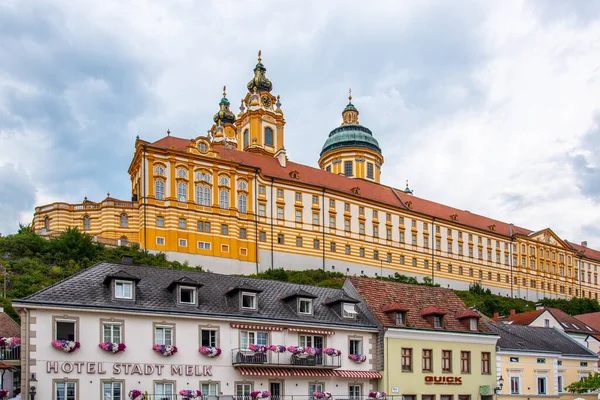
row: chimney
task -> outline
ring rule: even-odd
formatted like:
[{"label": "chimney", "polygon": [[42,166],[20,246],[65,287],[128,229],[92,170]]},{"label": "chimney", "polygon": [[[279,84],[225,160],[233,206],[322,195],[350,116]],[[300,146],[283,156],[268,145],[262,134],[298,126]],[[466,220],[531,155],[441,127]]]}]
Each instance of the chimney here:
[{"label": "chimney", "polygon": [[284,147],[281,148],[281,149],[276,152],[274,156],[279,162],[281,167],[286,167],[287,158],[286,153],[286,151]]},{"label": "chimney", "polygon": [[498,320],[500,316],[499,317],[499,312],[494,312],[493,314],[493,318],[494,320]]},{"label": "chimney", "polygon": [[545,307],[542,303],[538,303],[534,306],[536,306],[536,310],[540,310],[545,309]]},{"label": "chimney", "polygon": [[588,243],[586,242],[588,241],[582,241],[581,244],[581,246],[587,248]]},{"label": "chimney", "polygon": [[133,256],[129,255],[122,255],[121,260],[121,264],[128,265],[132,265],[133,263]]},{"label": "chimney", "polygon": [[516,314],[515,309],[510,309],[510,314],[511,316]]}]

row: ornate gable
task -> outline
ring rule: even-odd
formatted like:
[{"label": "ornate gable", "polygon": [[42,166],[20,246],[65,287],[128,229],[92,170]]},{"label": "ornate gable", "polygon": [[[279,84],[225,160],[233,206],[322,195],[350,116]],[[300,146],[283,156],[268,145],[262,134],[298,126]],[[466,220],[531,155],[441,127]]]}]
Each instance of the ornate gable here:
[{"label": "ornate gable", "polygon": [[550,245],[566,249],[571,250],[569,246],[553,232],[549,227],[545,229],[540,231],[534,232],[529,235],[529,239],[535,242],[539,242]]}]

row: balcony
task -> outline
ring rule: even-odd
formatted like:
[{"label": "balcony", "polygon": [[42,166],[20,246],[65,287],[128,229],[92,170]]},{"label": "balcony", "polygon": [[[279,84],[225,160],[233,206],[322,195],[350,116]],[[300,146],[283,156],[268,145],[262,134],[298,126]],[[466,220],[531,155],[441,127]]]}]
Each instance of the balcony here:
[{"label": "balcony", "polygon": [[0,361],[16,361],[20,360],[20,345],[16,345],[16,346],[7,347],[3,348],[0,348]]},{"label": "balcony", "polygon": [[327,368],[332,369],[341,367],[341,357],[322,354],[308,355],[310,354],[291,354],[287,352],[281,353],[277,353],[269,351],[265,353],[252,351],[247,349],[238,349],[232,349],[232,365],[237,366],[251,366],[274,367],[295,367],[302,368],[306,367]]}]

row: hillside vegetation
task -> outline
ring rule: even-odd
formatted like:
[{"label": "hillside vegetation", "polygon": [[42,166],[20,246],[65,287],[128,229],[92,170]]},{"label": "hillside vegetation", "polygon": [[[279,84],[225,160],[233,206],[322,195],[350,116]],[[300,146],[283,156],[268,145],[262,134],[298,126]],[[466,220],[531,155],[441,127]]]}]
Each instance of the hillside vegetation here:
[{"label": "hillside vegetation", "polygon": [[[21,299],[93,265],[99,262],[120,262],[122,255],[132,255],[134,264],[157,266],[166,268],[199,270],[200,266],[192,267],[185,263],[167,261],[164,254],[151,254],[136,247],[123,247],[113,248],[94,243],[91,236],[71,228],[55,238],[47,240],[40,237],[27,227],[21,227],[18,233],[0,238],[0,292],[3,296],[0,300],[0,304],[10,316],[19,320],[11,305],[11,299]],[[468,291],[454,291],[470,307],[475,307],[490,318],[496,310],[502,315],[508,315],[511,309],[521,312],[535,309],[535,303],[515,298],[504,297],[493,294],[475,283]],[[281,269],[276,269],[250,276],[258,278],[326,287],[341,288],[347,275],[337,272],[327,272],[322,270],[288,271]],[[575,299],[567,300],[545,299],[539,302],[547,306],[559,308],[572,315],[600,311],[600,306],[597,301],[589,299]],[[433,286],[430,278],[425,277],[421,283],[417,279],[396,273],[394,277],[380,279],[405,283]],[[4,277],[6,281],[6,293],[4,293]]]}]

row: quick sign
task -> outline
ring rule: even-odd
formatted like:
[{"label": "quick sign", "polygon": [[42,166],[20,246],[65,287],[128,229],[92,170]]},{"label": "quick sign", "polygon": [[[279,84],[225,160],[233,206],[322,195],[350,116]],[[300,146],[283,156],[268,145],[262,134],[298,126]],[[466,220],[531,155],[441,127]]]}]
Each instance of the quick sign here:
[{"label": "quick sign", "polygon": [[441,385],[445,384],[450,385],[462,385],[462,377],[444,376],[425,376],[425,383],[428,384],[434,384]]}]

